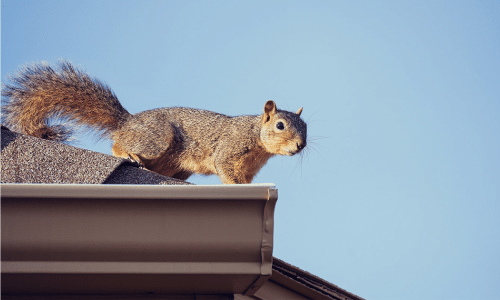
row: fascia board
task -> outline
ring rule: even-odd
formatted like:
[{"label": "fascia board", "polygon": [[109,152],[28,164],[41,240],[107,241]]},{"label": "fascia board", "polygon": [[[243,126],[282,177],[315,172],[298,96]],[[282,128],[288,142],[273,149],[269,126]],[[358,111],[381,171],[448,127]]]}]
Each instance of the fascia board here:
[{"label": "fascia board", "polygon": [[184,293],[252,294],[272,275],[273,222],[277,193],[274,185],[164,186],[122,185],[13,184],[1,184],[2,198],[2,293],[10,293],[88,293],[129,293],[133,292]]}]

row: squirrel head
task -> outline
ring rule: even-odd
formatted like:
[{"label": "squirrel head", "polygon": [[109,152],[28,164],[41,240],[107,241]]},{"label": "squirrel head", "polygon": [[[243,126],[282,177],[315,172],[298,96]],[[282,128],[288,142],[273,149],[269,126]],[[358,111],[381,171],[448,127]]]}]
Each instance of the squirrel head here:
[{"label": "squirrel head", "polygon": [[307,124],[299,117],[302,112],[302,107],[295,113],[277,109],[275,102],[269,99],[264,106],[264,112],[261,117],[261,126],[260,137],[263,144],[267,151],[273,154],[276,154],[292,156],[302,151],[305,147],[307,143]]}]

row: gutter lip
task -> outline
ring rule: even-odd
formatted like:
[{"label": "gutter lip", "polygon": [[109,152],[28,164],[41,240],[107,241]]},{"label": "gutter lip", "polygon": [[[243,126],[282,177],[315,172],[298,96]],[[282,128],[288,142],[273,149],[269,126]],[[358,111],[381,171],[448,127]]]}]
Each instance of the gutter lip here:
[{"label": "gutter lip", "polygon": [[276,189],[275,185],[270,183],[258,184],[218,185],[117,185],[85,184],[29,184],[3,183],[0,185],[2,197],[17,198],[47,198],[58,199],[63,198],[112,199],[154,199],[177,200],[269,200],[269,189]]},{"label": "gutter lip", "polygon": [[1,265],[3,274],[127,274],[129,275],[134,274],[138,275],[143,274],[176,275],[252,275],[257,276],[261,275],[259,271],[261,266],[258,262],[170,262],[102,262],[88,261],[84,262],[66,261],[2,261]]}]

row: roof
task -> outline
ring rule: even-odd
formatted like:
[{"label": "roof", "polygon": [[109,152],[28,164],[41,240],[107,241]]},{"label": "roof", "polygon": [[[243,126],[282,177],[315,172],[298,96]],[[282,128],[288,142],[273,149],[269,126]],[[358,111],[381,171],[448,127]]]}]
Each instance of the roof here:
[{"label": "roof", "polygon": [[[223,204],[220,208],[222,212],[226,208],[233,208],[236,206],[228,204],[235,200],[239,208],[241,204],[252,200],[242,198],[248,198],[248,194],[242,191],[246,188],[261,195],[257,198],[267,199],[266,202],[270,199],[277,199],[277,194],[269,199],[270,195],[262,194],[263,190],[274,190],[273,185],[244,185],[234,186],[224,185],[208,187],[193,186],[189,183],[164,176],[139,168],[138,165],[127,160],[55,142],[40,139],[13,132],[2,125],[1,132],[1,172],[2,192],[6,191],[5,187],[9,186],[10,189],[13,186],[18,190],[15,194],[22,190],[25,196],[35,197],[27,202],[20,201],[16,205],[16,201],[2,201],[2,227],[5,229],[4,224],[10,220],[15,223],[16,218],[5,217],[7,204],[9,203],[15,206],[24,203],[29,203],[33,204],[35,198],[40,198],[41,190],[47,196],[55,199],[44,204],[48,204],[52,203],[52,208],[65,207],[69,209],[73,204],[74,208],[82,207],[83,203],[89,203],[97,201],[95,197],[101,201],[118,204],[121,208],[123,213],[123,202],[116,203],[117,199],[128,201],[127,207],[131,209],[129,213],[124,215],[134,216],[134,204],[135,206],[135,212],[153,209],[150,213],[155,214],[165,210],[169,201],[178,202],[183,197],[184,204],[195,203],[201,204],[201,201],[187,202],[185,198],[198,198],[198,200],[208,201],[213,204],[205,203],[205,208],[212,207]],[[265,243],[261,235],[261,245],[254,249],[260,253],[257,256],[247,255],[247,258],[254,259],[258,257],[258,261],[249,262],[247,271],[242,271],[242,265],[239,265],[239,271],[233,268],[240,275],[227,273],[228,278],[241,278],[242,273],[247,272],[245,276],[254,276],[254,281],[252,286],[237,285],[234,281],[229,280],[231,286],[226,286],[224,290],[219,290],[219,292],[233,292],[238,293],[230,295],[226,294],[212,298],[208,297],[207,299],[283,299],[283,296],[287,299],[363,299],[338,287],[322,279],[285,262],[276,258],[272,258],[272,238]],[[64,254],[64,251],[53,249],[45,252],[41,251],[13,251],[14,247],[9,249],[9,243],[11,243],[16,239],[9,241],[9,231],[2,229],[2,293],[5,293],[5,280],[9,280],[9,277],[5,277],[5,273],[10,268],[16,272],[21,270],[26,267],[31,268],[35,268],[40,265],[30,263],[28,259],[28,264],[4,265],[5,259],[9,257],[18,262],[26,261],[27,258],[36,259],[41,257],[50,258],[51,255],[65,255],[66,262],[71,261],[71,254]],[[263,234],[271,227],[271,238],[272,236],[272,216],[268,215],[274,211],[274,205],[271,201],[272,205],[265,209],[266,205],[258,204],[261,208],[260,214],[263,220],[268,220],[266,226],[266,222],[255,222],[255,217],[250,217],[244,214],[231,219],[238,222],[230,226],[221,216],[232,216],[251,211],[257,212],[253,209],[238,209],[226,214],[220,214],[213,225],[216,227],[221,224],[225,224],[226,226],[219,226],[219,230],[229,229],[229,233],[234,228],[240,228],[244,233],[239,233],[232,237],[236,239],[248,233],[248,229],[245,229],[237,223],[241,221],[253,219],[253,225],[249,226]],[[113,249],[114,245],[109,245],[108,250],[101,252],[91,252],[84,254],[80,251],[80,255],[94,255],[92,259],[96,259],[96,255],[102,255],[116,259],[120,257],[123,262],[126,257],[131,258],[135,257],[136,263],[138,262],[137,257],[141,257],[140,252],[133,253],[133,251],[128,253],[123,252],[123,249],[115,248],[110,253],[109,249]],[[211,252],[212,254],[212,262],[207,265],[197,264],[195,258],[192,265],[186,269],[186,265],[180,269],[190,270],[196,273],[200,270],[206,268],[210,266],[214,267],[213,262],[218,255],[213,256],[215,252]],[[127,217],[123,218],[124,214],[120,214],[121,217],[117,219],[106,219],[107,217],[102,218],[102,222],[108,222],[107,224],[112,227],[123,222],[122,225],[126,227],[127,221]],[[177,211],[178,215],[187,216],[184,221],[189,223],[191,217],[196,217],[195,211],[191,206],[191,210]],[[194,238],[192,243],[202,243],[193,249],[202,250],[198,255],[206,256],[206,249],[207,244],[203,245],[202,240]],[[156,206],[143,205],[139,200],[143,201],[149,197],[157,198],[152,203],[157,202]],[[218,278],[215,269],[221,270],[220,265],[211,272],[205,272],[205,275],[209,274],[212,279]],[[98,212],[91,213],[75,209],[76,214],[82,214],[91,217]],[[58,198],[57,194],[60,187],[65,191],[67,198]],[[180,296],[174,299],[204,299],[205,296],[197,296],[194,298]],[[93,268],[101,269],[101,271],[107,267],[102,264],[103,259],[101,256],[100,265],[94,265]],[[193,187],[194,191],[199,188],[202,193],[195,197],[196,193],[186,192]],[[27,222],[33,225],[27,232],[41,229],[36,226],[36,223]],[[55,264],[48,268],[68,268],[69,265],[59,265]],[[234,258],[233,253],[218,256],[227,259]],[[166,199],[162,198],[171,198],[161,205],[166,205],[160,210],[158,204]],[[64,281],[70,278],[75,279],[76,277],[59,276],[58,278]],[[172,269],[172,265],[169,272],[178,277],[181,275],[175,273],[176,268]],[[103,249],[106,239],[96,243]],[[213,200],[226,197],[226,203],[215,201]],[[2,294],[2,298],[17,298],[10,295],[6,294]],[[68,198],[80,199],[76,201],[61,201]],[[59,234],[63,234],[68,225],[57,228],[63,228]],[[250,267],[255,263],[261,264],[260,268]],[[143,282],[147,283],[150,278],[142,276]],[[16,210],[21,213],[26,211],[26,207]],[[120,267],[122,271],[127,269],[126,264]],[[241,263],[241,251],[235,252],[240,254],[238,263]],[[175,247],[162,247],[165,249],[172,248],[171,250],[175,252]],[[143,234],[147,235],[151,232],[144,229]],[[198,292],[202,291],[203,286],[198,285]],[[147,268],[152,267],[145,263],[142,268]],[[41,270],[46,273],[48,264]],[[201,209],[199,213],[205,213],[209,211]],[[162,222],[161,218],[156,221],[158,225]],[[141,268],[135,265],[130,270]],[[16,187],[17,183],[27,183],[22,185]],[[98,238],[98,235],[94,237],[90,234],[89,238]],[[195,231],[188,235],[196,236]],[[23,228],[23,226],[11,227],[9,228]],[[19,236],[18,232],[10,237]],[[149,222],[149,220],[144,220],[141,224]],[[205,223],[205,227],[209,227],[210,223]],[[231,247],[233,252],[235,244],[233,243]],[[211,232],[216,236],[221,233]],[[95,232],[99,233],[99,227],[97,227]],[[226,251],[220,248],[219,253]],[[41,250],[40,247],[30,248],[35,249]],[[37,239],[32,235],[32,241]],[[169,242],[175,243],[175,238]],[[268,211],[267,217],[263,212]],[[81,245],[79,249],[86,248]],[[31,285],[31,287],[36,289],[36,286]],[[218,212],[212,209],[212,213]],[[19,282],[16,278],[13,282]],[[239,294],[246,292],[247,295]],[[31,218],[24,218],[31,221]],[[8,185],[11,183],[15,183],[14,185]],[[82,197],[82,193],[87,196]],[[92,198],[94,196],[94,200],[88,200]],[[176,241],[183,241],[182,237],[181,239]],[[214,251],[213,246],[210,251]],[[50,248],[47,243],[44,244]],[[202,260],[206,262],[207,258]],[[103,189],[95,189],[99,187]],[[262,259],[265,255],[266,259]],[[73,239],[73,242],[78,241]],[[165,240],[168,244],[168,239]],[[159,201],[160,198],[164,200]],[[155,297],[148,297],[148,299]],[[171,299],[167,297],[164,299]]]},{"label": "roof", "polygon": [[138,165],[128,160],[64,144],[52,141],[45,140],[13,132],[1,125],[1,183],[53,183],[76,184],[138,184],[185,185],[190,183],[161,175],[138,167]]},{"label": "roof", "polygon": [[[272,275],[269,281],[285,287],[311,299],[346,299],[358,300],[362,298],[343,289],[321,278],[283,261],[277,258],[274,258],[273,263],[273,270]],[[265,286],[255,294],[257,295],[265,290]]]},{"label": "roof", "polygon": [[273,260],[273,268],[271,277],[264,285],[251,296],[241,295],[235,295],[234,299],[239,300],[265,300],[276,299],[299,300],[315,299],[316,300],[329,300],[333,299],[340,300],[362,300],[364,299],[347,291],[333,284],[303,270],[297,267],[287,263],[275,257]]}]

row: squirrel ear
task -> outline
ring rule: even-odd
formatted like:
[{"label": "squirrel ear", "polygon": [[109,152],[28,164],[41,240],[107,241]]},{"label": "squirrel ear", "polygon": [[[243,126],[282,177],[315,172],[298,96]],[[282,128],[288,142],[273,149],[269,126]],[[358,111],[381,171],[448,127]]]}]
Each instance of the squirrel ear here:
[{"label": "squirrel ear", "polygon": [[301,109],[300,107],[296,113],[299,117],[300,116],[303,110],[303,107],[301,107]]},{"label": "squirrel ear", "polygon": [[276,114],[276,105],[274,101],[270,100],[268,101],[267,101],[264,107],[264,115],[263,115],[265,122],[269,121],[270,117]]}]

